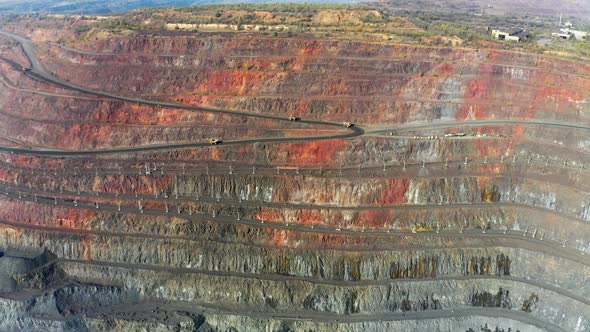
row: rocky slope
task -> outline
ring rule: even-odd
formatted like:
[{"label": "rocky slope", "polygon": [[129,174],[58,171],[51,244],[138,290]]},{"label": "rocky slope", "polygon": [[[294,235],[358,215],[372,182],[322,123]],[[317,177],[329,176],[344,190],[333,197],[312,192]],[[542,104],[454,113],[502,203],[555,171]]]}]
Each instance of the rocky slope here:
[{"label": "rocky slope", "polygon": [[[2,38],[0,104],[0,310],[2,330],[55,331],[507,331],[588,331],[590,327],[590,289],[586,279],[590,272],[588,154],[590,66],[554,58],[487,49],[441,48],[320,38],[274,38],[251,32],[155,36],[149,33],[64,46],[29,33],[43,65],[67,84],[47,81],[37,67],[23,73],[22,66],[30,66],[22,48],[8,38]],[[92,154],[103,150],[202,142],[217,136],[229,144]],[[351,132],[341,122],[351,120],[362,133],[354,138],[315,139]],[[223,114],[182,107],[187,105],[212,107],[229,111]],[[68,83],[100,91],[102,95],[73,89]],[[106,93],[142,99],[134,102],[108,97]],[[303,121],[284,121],[293,114]],[[169,101],[178,107],[160,106]]]}]

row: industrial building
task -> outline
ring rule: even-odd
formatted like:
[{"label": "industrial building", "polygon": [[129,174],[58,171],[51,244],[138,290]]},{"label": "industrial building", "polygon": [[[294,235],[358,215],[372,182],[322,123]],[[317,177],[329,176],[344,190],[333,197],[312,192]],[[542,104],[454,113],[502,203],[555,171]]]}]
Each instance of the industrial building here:
[{"label": "industrial building", "polygon": [[528,31],[521,28],[503,28],[499,29],[492,29],[492,34],[495,39],[501,40],[514,41],[518,42],[524,39],[527,39],[530,35]]}]

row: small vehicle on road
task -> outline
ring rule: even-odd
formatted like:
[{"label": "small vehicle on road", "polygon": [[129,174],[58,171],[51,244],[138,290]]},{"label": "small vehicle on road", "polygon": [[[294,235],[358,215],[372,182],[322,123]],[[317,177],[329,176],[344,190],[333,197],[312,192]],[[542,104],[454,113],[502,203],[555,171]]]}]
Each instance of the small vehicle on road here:
[{"label": "small vehicle on road", "polygon": [[211,145],[216,145],[220,143],[221,141],[221,140],[214,138],[210,138],[208,142]]},{"label": "small vehicle on road", "polygon": [[290,121],[296,121],[300,120],[300,118],[294,115],[290,115],[288,119]]}]

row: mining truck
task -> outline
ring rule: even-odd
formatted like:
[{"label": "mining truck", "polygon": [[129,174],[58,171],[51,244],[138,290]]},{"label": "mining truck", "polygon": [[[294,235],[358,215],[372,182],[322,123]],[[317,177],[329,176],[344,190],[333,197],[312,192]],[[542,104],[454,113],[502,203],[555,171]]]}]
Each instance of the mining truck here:
[{"label": "mining truck", "polygon": [[298,121],[299,119],[299,117],[292,115],[290,115],[288,119],[290,121]]},{"label": "mining truck", "polygon": [[353,127],[353,124],[350,122],[343,122],[344,127],[349,128]]},{"label": "mining truck", "polygon": [[216,145],[220,143],[221,141],[218,139],[214,138],[210,138],[208,142],[210,143],[208,144],[215,145]]}]

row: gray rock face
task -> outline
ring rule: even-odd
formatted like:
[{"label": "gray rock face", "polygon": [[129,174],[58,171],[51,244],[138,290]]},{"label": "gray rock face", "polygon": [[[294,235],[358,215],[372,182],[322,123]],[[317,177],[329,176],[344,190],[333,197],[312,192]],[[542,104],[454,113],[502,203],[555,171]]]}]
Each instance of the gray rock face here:
[{"label": "gray rock face", "polygon": [[[590,68],[576,62],[506,51],[407,45],[330,36],[315,38],[311,29],[301,39],[245,32],[215,33],[168,31],[165,36],[152,36],[144,28],[114,35],[125,24],[100,17],[81,41],[37,44],[0,32],[0,79],[0,170],[0,331],[79,331],[328,332],[435,331],[446,332],[590,332],[590,188],[587,169]],[[80,36],[80,31],[56,31],[56,16],[30,17],[45,30],[32,30],[11,24],[12,16],[0,20],[0,28],[27,33],[36,40],[54,35]],[[133,12],[128,18],[147,26],[164,26],[171,15],[150,12],[149,19]],[[353,32],[357,25],[329,25],[329,29]],[[62,80],[43,72],[39,60]],[[303,9],[304,28],[313,21]],[[412,26],[404,20],[388,23]],[[172,142],[191,146],[161,146]],[[231,12],[238,21],[242,11]]]}]

